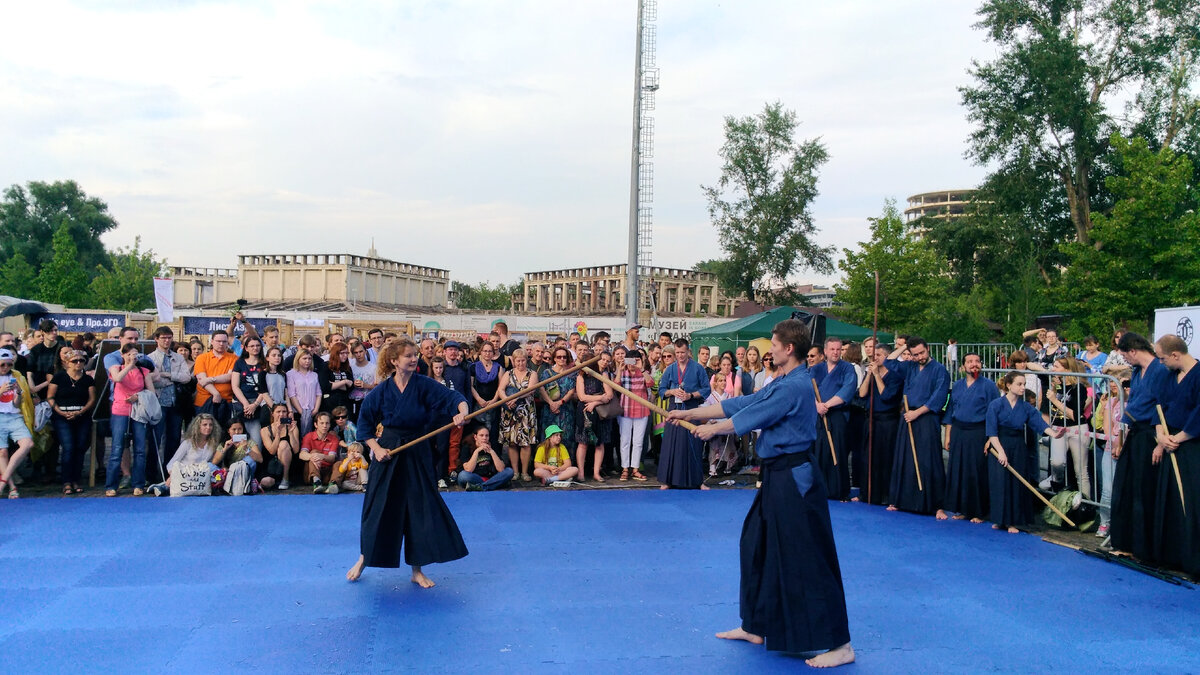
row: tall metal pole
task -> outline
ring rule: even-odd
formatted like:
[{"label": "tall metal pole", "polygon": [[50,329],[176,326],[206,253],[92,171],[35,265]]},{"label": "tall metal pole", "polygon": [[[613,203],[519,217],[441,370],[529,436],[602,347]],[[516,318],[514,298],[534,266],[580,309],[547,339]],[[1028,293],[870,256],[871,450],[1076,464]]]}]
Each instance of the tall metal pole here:
[{"label": "tall metal pole", "polygon": [[638,279],[638,234],[640,161],[641,151],[642,61],[643,0],[637,0],[637,30],[635,56],[633,116],[631,154],[630,198],[629,217],[627,278],[625,298],[627,324],[632,325],[638,322],[639,306]]}]

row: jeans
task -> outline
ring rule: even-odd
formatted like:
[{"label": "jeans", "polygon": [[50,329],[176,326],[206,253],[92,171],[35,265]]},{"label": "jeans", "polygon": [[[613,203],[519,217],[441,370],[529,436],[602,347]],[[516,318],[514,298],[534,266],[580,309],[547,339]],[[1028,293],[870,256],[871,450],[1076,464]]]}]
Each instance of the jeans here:
[{"label": "jeans", "polygon": [[51,420],[54,432],[59,441],[61,449],[61,483],[77,483],[81,480],[83,460],[90,443],[91,417],[87,415],[68,421],[55,414]]},{"label": "jeans", "polygon": [[116,490],[121,482],[120,464],[125,445],[127,434],[132,434],[133,449],[131,473],[132,487],[145,489],[146,483],[145,477],[147,425],[133,420],[129,416],[113,415],[110,421],[113,442],[106,466],[106,490]]},{"label": "jeans", "polygon": [[163,407],[163,416],[159,423],[149,428],[151,442],[156,452],[157,462],[154,473],[159,480],[166,479],[165,467],[172,458],[180,443],[182,430],[182,417],[175,407]]},{"label": "jeans", "polygon": [[484,491],[489,491],[502,487],[510,482],[514,476],[514,472],[511,467],[507,467],[485,481],[481,476],[464,470],[459,472],[457,480],[459,485],[465,487],[469,484],[481,485]]},{"label": "jeans", "polygon": [[636,469],[640,468],[643,445],[646,436],[645,431],[651,417],[631,418],[622,416],[617,419],[620,431],[620,448],[621,468],[631,468]]},{"label": "jeans", "polygon": [[1116,463],[1113,459],[1105,441],[1097,440],[1096,446],[1097,452],[1097,458],[1098,477],[1101,508],[1099,510],[1101,525],[1108,525],[1111,514],[1112,489]]}]

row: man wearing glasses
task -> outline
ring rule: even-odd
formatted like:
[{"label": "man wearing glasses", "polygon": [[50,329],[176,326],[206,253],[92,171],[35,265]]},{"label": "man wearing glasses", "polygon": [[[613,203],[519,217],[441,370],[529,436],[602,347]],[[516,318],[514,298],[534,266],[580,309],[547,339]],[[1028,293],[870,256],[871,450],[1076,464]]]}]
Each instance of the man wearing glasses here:
[{"label": "man wearing glasses", "polygon": [[[173,331],[167,326],[159,326],[153,334],[157,348],[147,356],[155,368],[150,376],[162,410],[162,420],[151,428],[151,436],[156,450],[160,468],[166,465],[173,456],[180,442],[182,419],[176,407],[177,384],[188,384],[192,376],[185,359],[170,348],[173,342]],[[167,477],[162,475],[156,482]]]},{"label": "man wearing glasses", "polygon": [[[948,399],[950,378],[944,365],[930,359],[928,345],[923,338],[912,336],[906,341],[910,360],[898,362],[898,370],[903,379],[902,391],[909,408],[903,415],[897,435],[895,469],[891,478],[889,511],[902,510],[931,516],[942,508],[946,480],[942,452],[940,417]],[[919,467],[920,483],[916,476]],[[914,465],[914,446],[916,461]]]},{"label": "man wearing glasses", "polygon": [[367,351],[371,361],[377,361],[379,352],[384,347],[384,334],[382,330],[378,328],[372,328],[368,333],[368,339],[370,346]]}]

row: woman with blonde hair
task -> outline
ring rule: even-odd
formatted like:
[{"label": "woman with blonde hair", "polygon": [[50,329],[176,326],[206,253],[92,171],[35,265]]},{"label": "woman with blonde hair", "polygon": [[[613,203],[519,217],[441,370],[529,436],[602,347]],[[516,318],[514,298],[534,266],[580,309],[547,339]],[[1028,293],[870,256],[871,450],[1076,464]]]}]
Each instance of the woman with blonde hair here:
[{"label": "woman with blonde hair", "polygon": [[[456,522],[437,490],[430,444],[428,440],[394,454],[389,452],[427,433],[433,422],[451,414],[455,424],[461,426],[468,412],[467,400],[460,394],[427,377],[417,375],[419,352],[410,338],[402,336],[383,348],[378,357],[378,385],[363,399],[357,429],[357,440],[369,448],[372,460],[368,470],[369,478],[363,504],[360,540],[360,556],[345,577],[350,581],[358,581],[365,566],[392,568],[399,567],[401,548],[412,571],[411,580],[424,589],[435,585],[421,569],[428,564],[456,560],[468,554]],[[383,426],[380,435],[376,437],[377,426]]]},{"label": "woman with blonde hair", "polygon": [[[532,393],[518,399],[507,402],[501,410],[500,425],[500,440],[507,448],[509,464],[515,472],[519,466],[521,480],[527,482],[532,480],[530,473],[531,447],[537,443],[537,416]],[[538,383],[538,375],[527,368],[528,358],[525,350],[519,347],[510,354],[512,369],[501,373],[499,387],[505,398]]]},{"label": "woman with blonde hair", "polygon": [[[1049,403],[1051,422],[1057,421],[1066,431],[1062,437],[1051,439],[1050,447],[1051,465],[1050,486],[1066,484],[1066,464],[1068,452],[1071,456],[1080,491],[1086,499],[1091,499],[1091,490],[1087,459],[1090,415],[1086,379],[1076,374],[1084,373],[1084,365],[1071,355],[1056,358],[1051,366],[1052,380],[1059,380],[1047,388],[1047,398]],[[1076,375],[1058,375],[1072,372]]]}]

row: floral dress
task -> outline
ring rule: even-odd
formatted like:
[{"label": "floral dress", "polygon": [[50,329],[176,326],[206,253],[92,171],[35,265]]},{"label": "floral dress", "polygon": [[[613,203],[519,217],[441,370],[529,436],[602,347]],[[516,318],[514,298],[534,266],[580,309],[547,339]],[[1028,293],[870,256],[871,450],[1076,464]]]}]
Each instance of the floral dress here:
[{"label": "floral dress", "polygon": [[[564,441],[569,443],[574,437],[576,400],[572,400],[563,404],[557,413],[553,413],[549,405],[543,405],[541,412],[541,429],[545,429],[552,425],[556,425],[562,429]],[[573,374],[550,383],[544,389],[551,400],[560,400],[574,390],[577,375]],[[539,381],[543,382],[557,375],[553,368],[546,368],[540,373]]]},{"label": "floral dress", "polygon": [[[609,421],[601,418],[598,410],[594,409],[590,412],[585,411],[584,407],[581,403],[576,409],[577,413],[576,422],[576,442],[580,444],[593,445],[605,445],[610,443],[611,434]],[[584,380],[584,390],[587,395],[599,395],[604,393],[604,384],[592,376]]]},{"label": "floral dress", "polygon": [[[503,443],[515,446],[537,445],[537,418],[534,400],[530,397],[515,401],[515,405],[511,410],[506,406],[501,407],[500,430],[500,438]],[[505,391],[506,396],[512,395],[529,386],[532,376],[532,372],[527,370],[522,381],[518,381],[514,373],[510,372],[510,379]]]}]

